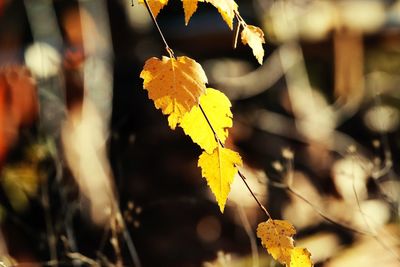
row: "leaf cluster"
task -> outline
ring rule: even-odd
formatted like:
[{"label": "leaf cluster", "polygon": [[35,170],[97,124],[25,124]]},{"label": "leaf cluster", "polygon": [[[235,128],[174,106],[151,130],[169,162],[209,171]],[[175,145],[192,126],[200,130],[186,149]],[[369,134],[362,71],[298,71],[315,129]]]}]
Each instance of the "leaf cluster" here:
[{"label": "leaf cluster", "polygon": [[[198,165],[218,203],[221,212],[223,213],[235,174],[239,174],[257,202],[270,218],[269,214],[249,188],[243,176],[238,169],[243,163],[239,154],[224,145],[233,124],[232,120],[231,103],[223,93],[215,89],[206,87],[208,80],[202,66],[191,58],[184,56],[176,57],[162,35],[169,57],[163,56],[161,59],[154,57],[147,60],[140,75],[143,80],[143,88],[148,91],[148,97],[153,101],[156,108],[161,110],[163,114],[168,116],[168,123],[171,129],[181,128],[203,151],[198,160]],[[269,218],[266,222],[260,223],[257,230],[257,235],[261,240],[264,246],[274,259],[287,266],[295,267],[305,267],[312,266],[309,253],[306,249],[294,247],[293,236],[296,232],[295,228],[287,221],[273,220]],[[264,35],[262,30],[255,26],[247,25],[238,12],[238,6],[234,0],[182,0],[186,25],[197,9],[198,2],[206,2],[216,7],[229,28],[233,30],[233,21],[236,16],[238,22],[236,37],[242,27],[241,38],[242,42],[250,46],[259,63],[262,64],[264,53],[263,45],[264,41]],[[157,26],[157,22],[155,18],[163,7],[168,4],[168,0],[139,0],[147,6]]]}]

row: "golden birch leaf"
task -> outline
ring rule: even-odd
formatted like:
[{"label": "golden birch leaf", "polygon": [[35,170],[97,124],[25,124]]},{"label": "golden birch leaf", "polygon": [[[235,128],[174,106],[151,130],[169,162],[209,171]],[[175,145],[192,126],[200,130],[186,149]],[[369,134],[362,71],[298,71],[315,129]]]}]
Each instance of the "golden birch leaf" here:
[{"label": "golden birch leaf", "polygon": [[[147,0],[147,2],[149,5],[152,12],[156,18],[162,8],[166,5],[167,5],[169,0]],[[139,0],[139,4],[140,3],[144,4],[144,0]]]},{"label": "golden birch leaf", "polygon": [[185,15],[185,24],[187,25],[191,17],[196,11],[198,6],[198,2],[202,2],[205,0],[182,0],[183,4],[183,7]]},{"label": "golden birch leaf", "polygon": [[311,260],[311,255],[309,251],[307,249],[303,248],[296,247],[292,250],[291,254],[290,267],[312,267],[313,265],[312,261]]},{"label": "golden birch leaf", "polygon": [[[230,109],[231,104],[228,98],[221,92],[211,88],[207,88],[205,93],[200,98],[200,104],[214,130],[222,143],[224,143],[228,135],[228,128],[232,127],[232,113]],[[192,140],[208,153],[211,154],[218,145],[216,141],[213,133],[199,106],[195,106],[189,112],[184,115],[180,124],[186,135],[190,136]]]},{"label": "golden birch leaf", "polygon": [[263,245],[267,250],[270,255],[276,260],[282,264],[286,264],[286,266],[289,266],[291,259],[291,253],[294,247],[293,240],[293,236],[296,232],[294,226],[287,221],[281,220],[276,220],[268,219],[267,221],[259,224],[257,228],[257,235],[261,240]]},{"label": "golden birch leaf", "polygon": [[265,43],[263,31],[258,27],[250,25],[248,25],[242,30],[241,35],[241,39],[244,45],[248,44],[251,48],[253,52],[254,55],[258,61],[260,65],[263,63],[264,52],[263,45]]},{"label": "golden birch leaf", "polygon": [[224,20],[232,30],[233,27],[233,20],[235,16],[235,11],[237,11],[238,7],[238,6],[234,0],[204,0],[207,2],[211,4],[218,9],[219,12]]},{"label": "golden birch leaf", "polygon": [[162,57],[162,60],[154,57],[147,60],[140,76],[144,81],[143,86],[148,92],[148,97],[153,100],[156,108],[162,110],[163,114],[168,115],[169,125],[173,130],[180,121],[185,113],[189,112],[193,107],[199,103],[199,97],[205,92],[206,88],[207,78],[205,73],[200,64],[190,58],[182,56],[177,58]]},{"label": "golden birch leaf", "polygon": [[207,180],[208,185],[215,196],[221,211],[223,213],[228,195],[229,194],[234,177],[237,172],[237,166],[242,166],[242,160],[239,154],[229,149],[218,146],[211,155],[204,151],[199,157],[198,166],[201,167],[202,172],[202,176]]}]

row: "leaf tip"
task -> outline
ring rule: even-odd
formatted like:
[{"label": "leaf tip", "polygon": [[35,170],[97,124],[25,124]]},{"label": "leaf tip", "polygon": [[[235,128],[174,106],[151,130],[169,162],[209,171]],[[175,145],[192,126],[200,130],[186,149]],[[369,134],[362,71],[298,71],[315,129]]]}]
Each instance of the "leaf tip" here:
[{"label": "leaf tip", "polygon": [[225,205],[227,203],[223,202],[225,203],[218,202],[219,208],[220,208],[220,212],[223,214],[224,213]]}]

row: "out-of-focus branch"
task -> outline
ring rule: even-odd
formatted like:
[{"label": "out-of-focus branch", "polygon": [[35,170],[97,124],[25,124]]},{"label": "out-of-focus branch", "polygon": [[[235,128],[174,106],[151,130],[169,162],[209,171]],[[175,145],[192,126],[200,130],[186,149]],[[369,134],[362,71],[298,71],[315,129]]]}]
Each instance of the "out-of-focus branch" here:
[{"label": "out-of-focus branch", "polygon": [[[66,112],[64,91],[61,83],[61,79],[56,75],[59,73],[49,74],[46,64],[55,64],[54,68],[57,69],[59,53],[55,52],[63,46],[61,34],[57,27],[58,23],[56,17],[52,1],[43,0],[33,1],[25,0],[24,3],[30,26],[36,46],[31,53],[33,54],[38,53],[39,61],[39,65],[35,68],[38,68],[36,72],[41,75],[38,80],[40,107],[40,127],[45,133],[57,138],[60,132],[61,124]],[[32,60],[32,64],[38,64],[37,60]],[[30,65],[30,61],[27,57],[27,64]],[[28,53],[26,56],[29,57]]]}]

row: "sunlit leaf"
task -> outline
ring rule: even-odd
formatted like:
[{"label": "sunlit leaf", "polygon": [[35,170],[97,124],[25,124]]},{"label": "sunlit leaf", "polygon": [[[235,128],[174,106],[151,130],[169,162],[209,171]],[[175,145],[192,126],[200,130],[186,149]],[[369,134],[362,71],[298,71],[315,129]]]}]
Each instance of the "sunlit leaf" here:
[{"label": "sunlit leaf", "polygon": [[[200,97],[200,104],[209,121],[216,133],[220,141],[224,143],[228,135],[228,128],[232,127],[232,114],[230,108],[231,104],[228,98],[221,92],[211,88],[207,88],[206,93]],[[194,106],[191,111],[185,114],[180,124],[186,134],[190,136],[195,143],[196,143],[208,153],[211,154],[218,145],[211,129],[199,106]]]},{"label": "sunlit leaf", "polygon": [[202,170],[202,176],[206,179],[208,184],[216,198],[221,211],[223,212],[230,189],[232,183],[235,175],[238,171],[236,166],[242,165],[242,161],[239,154],[229,149],[218,146],[211,155],[206,152],[202,153],[199,158],[198,165]]},{"label": "sunlit leaf", "polygon": [[198,2],[202,2],[205,0],[182,0],[183,4],[183,7],[185,15],[185,24],[187,25],[191,17],[196,11],[198,6]]},{"label": "sunlit leaf", "polygon": [[223,18],[224,20],[232,30],[233,27],[233,20],[235,16],[235,11],[237,11],[238,7],[238,6],[234,0],[204,0],[207,2],[211,4],[216,7]]},{"label": "sunlit leaf", "polygon": [[148,97],[153,100],[157,109],[161,109],[164,114],[169,115],[168,119],[169,125],[173,130],[180,121],[184,114],[190,111],[193,107],[199,103],[199,97],[205,92],[206,88],[207,78],[200,64],[190,58],[184,57],[173,58],[163,57],[162,60],[154,57],[147,60],[140,76],[144,81],[144,89],[148,90]]},{"label": "sunlit leaf", "polygon": [[[233,21],[235,14],[234,12],[237,11],[238,6],[234,0],[182,0],[183,4],[183,8],[185,13],[185,24],[187,25],[191,17],[197,10],[198,2],[207,2],[215,6],[225,21],[232,30],[233,26]],[[169,0],[147,0],[151,10],[156,18],[162,8],[167,5]],[[144,4],[144,0],[139,0],[139,4],[140,3]]]},{"label": "sunlit leaf", "polygon": [[248,44],[251,48],[253,52],[254,55],[260,64],[264,63],[263,62],[264,53],[263,44],[265,43],[263,31],[258,27],[250,25],[248,25],[242,30],[241,35],[241,39],[244,45]]},{"label": "sunlit leaf", "polygon": [[[169,0],[147,0],[147,2],[149,5],[152,12],[156,18],[162,8],[166,5],[167,5]],[[140,3],[144,4],[144,0],[139,0],[139,4]]]},{"label": "sunlit leaf", "polygon": [[307,249],[303,248],[296,247],[292,250],[291,254],[290,267],[309,267],[313,266],[313,264],[310,257],[311,257],[311,255],[309,251]]},{"label": "sunlit leaf", "polygon": [[291,252],[294,247],[293,236],[296,232],[294,226],[287,221],[281,220],[276,220],[268,219],[267,221],[259,224],[257,228],[257,236],[262,240],[262,245],[266,248],[268,252],[274,259],[283,264],[289,266],[291,259]]}]

